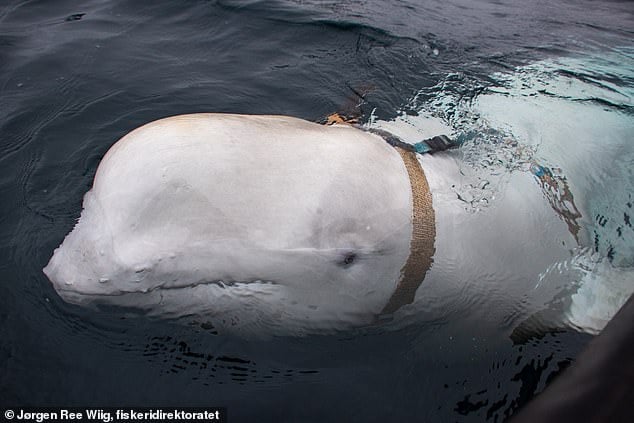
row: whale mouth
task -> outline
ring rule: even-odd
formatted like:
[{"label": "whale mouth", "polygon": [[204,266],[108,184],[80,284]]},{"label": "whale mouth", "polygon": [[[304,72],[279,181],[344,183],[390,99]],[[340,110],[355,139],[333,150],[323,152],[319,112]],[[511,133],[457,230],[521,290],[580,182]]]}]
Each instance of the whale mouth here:
[{"label": "whale mouth", "polygon": [[64,300],[81,299],[88,299],[93,298],[97,299],[101,298],[118,297],[137,295],[151,294],[164,291],[168,291],[172,292],[182,290],[193,289],[206,286],[211,287],[215,286],[219,288],[224,289],[245,285],[278,285],[280,284],[272,280],[256,279],[242,281],[234,280],[219,280],[195,282],[190,284],[174,286],[159,285],[151,288],[131,290],[116,290],[109,292],[83,292],[71,289],[63,288],[55,286],[57,292]]}]

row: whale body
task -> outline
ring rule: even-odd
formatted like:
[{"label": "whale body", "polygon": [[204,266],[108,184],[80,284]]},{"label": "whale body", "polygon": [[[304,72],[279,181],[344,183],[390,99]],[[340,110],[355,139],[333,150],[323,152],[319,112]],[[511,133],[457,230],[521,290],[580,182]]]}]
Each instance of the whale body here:
[{"label": "whale body", "polygon": [[[158,120],[134,130],[112,146],[99,165],[92,188],[85,196],[81,217],[43,270],[63,299],[74,304],[133,307],[146,314],[243,333],[302,334],[333,331],[369,325],[385,314],[406,313],[419,307],[446,315],[463,307],[468,300],[486,298],[492,308],[505,311],[501,297],[522,298],[528,287],[534,287],[553,263],[568,260],[581,237],[545,199],[544,192],[531,172],[514,172],[485,213],[466,213],[464,200],[455,190],[464,180],[459,151],[420,156],[414,165],[380,136],[348,125],[325,126],[292,117],[213,114],[192,114]],[[433,231],[420,234],[417,228],[418,201],[410,167],[420,166],[432,202],[426,206],[432,217]],[[433,256],[423,267],[409,266],[421,258],[415,242],[427,243]],[[419,281],[403,299],[400,285],[410,269],[417,269],[408,278]]]}]

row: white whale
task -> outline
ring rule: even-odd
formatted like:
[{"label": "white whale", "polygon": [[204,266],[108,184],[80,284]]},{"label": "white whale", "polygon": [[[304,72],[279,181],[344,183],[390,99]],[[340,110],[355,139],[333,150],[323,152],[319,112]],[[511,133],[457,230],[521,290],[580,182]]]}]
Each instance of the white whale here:
[{"label": "white whale", "polygon": [[494,299],[503,292],[519,298],[527,285],[533,286],[545,269],[556,262],[566,260],[582,236],[546,201],[543,189],[530,172],[513,172],[505,188],[485,213],[467,213],[454,188],[462,182],[459,152],[417,156],[391,146],[380,136],[346,125],[325,126],[290,117],[211,114],[192,114],[158,120],[133,131],[116,143],[101,161],[91,190],[86,194],[80,221],[59,247],[44,270],[62,298],[76,304],[111,304],[136,308],[149,315],[179,319],[236,332],[298,335],[360,327],[423,302],[428,309],[452,306],[439,298],[461,301],[465,287],[477,284],[480,294]]},{"label": "white whale", "polygon": [[410,250],[412,201],[407,173],[398,152],[378,137],[348,126],[328,127],[289,117],[199,114],[173,117],[150,123],[128,134],[111,148],[98,167],[92,190],[85,196],[82,216],[44,270],[64,299],[81,304],[97,300],[121,304],[129,303],[165,315],[195,314],[204,322],[213,319],[216,325],[225,325],[295,326],[309,330],[368,322],[381,311],[395,289]]}]

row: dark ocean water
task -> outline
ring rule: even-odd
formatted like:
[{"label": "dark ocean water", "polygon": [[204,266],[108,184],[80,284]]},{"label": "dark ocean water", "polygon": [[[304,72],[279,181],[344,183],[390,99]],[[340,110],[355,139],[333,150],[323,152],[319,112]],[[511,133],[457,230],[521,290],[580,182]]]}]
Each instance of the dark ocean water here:
[{"label": "dark ocean water", "polygon": [[[501,421],[514,413],[572,362],[591,336],[570,331],[555,333],[515,346],[503,331],[481,326],[477,320],[458,318],[409,326],[386,333],[361,333],[251,341],[222,336],[165,322],[141,319],[130,320],[86,310],[62,302],[41,270],[79,217],[83,194],[89,189],[101,157],[116,140],[134,128],[160,117],[192,112],[222,112],[293,115],[317,122],[334,111],[359,113],[365,122],[372,117],[387,120],[403,113],[416,113],[433,102],[437,114],[453,125],[464,125],[460,112],[498,82],[495,75],[510,74],[531,63],[574,58],[577,70],[557,69],[559,75],[603,89],[582,97],[626,122],[624,135],[632,139],[632,84],[634,5],[626,1],[351,1],[347,2],[279,1],[58,1],[36,2],[6,0],[0,7],[0,337],[0,405],[65,406],[227,406],[232,421]],[[604,188],[621,196],[629,192],[616,184]],[[631,258],[626,247],[616,259],[627,264]],[[615,175],[617,181],[631,179],[631,172]],[[632,157],[631,141],[624,151]]]}]

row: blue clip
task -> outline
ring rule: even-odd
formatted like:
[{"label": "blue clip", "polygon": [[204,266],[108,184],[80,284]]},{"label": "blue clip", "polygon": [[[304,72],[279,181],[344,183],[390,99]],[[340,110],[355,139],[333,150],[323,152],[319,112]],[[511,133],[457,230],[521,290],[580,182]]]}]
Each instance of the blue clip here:
[{"label": "blue clip", "polygon": [[413,144],[414,150],[415,148],[416,153],[423,154],[427,153],[431,151],[430,147],[423,141]]}]

